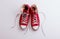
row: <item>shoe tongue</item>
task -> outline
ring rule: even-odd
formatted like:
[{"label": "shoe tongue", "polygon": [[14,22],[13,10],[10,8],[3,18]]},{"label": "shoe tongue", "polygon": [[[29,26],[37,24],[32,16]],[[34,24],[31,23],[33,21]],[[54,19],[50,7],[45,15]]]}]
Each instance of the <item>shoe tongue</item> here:
[{"label": "shoe tongue", "polygon": [[27,10],[24,10],[22,11],[27,13]]},{"label": "shoe tongue", "polygon": [[36,14],[38,12],[33,11],[33,14]]}]

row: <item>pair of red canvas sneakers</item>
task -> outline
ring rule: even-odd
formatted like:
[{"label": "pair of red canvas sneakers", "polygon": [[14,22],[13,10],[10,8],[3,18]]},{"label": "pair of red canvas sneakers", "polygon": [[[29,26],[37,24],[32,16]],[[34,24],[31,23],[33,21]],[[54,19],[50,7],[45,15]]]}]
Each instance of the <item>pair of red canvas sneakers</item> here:
[{"label": "pair of red canvas sneakers", "polygon": [[31,17],[31,26],[34,31],[38,30],[40,24],[39,20],[40,21],[39,19],[37,7],[36,5],[32,5],[31,8],[28,4],[24,4],[22,10],[23,13],[21,14],[19,22],[19,25],[23,31],[24,30],[27,28],[30,17]]}]

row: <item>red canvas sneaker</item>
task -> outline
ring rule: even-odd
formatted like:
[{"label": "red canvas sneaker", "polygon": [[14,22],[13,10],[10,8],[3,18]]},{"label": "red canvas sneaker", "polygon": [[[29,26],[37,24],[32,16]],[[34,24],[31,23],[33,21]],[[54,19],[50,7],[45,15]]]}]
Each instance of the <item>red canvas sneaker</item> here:
[{"label": "red canvas sneaker", "polygon": [[40,22],[39,24],[40,19],[39,21],[38,11],[36,5],[32,5],[30,10],[31,16],[31,23],[32,29],[36,31],[39,27],[39,26]]},{"label": "red canvas sneaker", "polygon": [[24,4],[23,7],[22,11],[23,9],[22,13],[23,12],[21,15],[19,20],[19,24],[22,30],[26,29],[28,24],[29,18],[29,6],[26,4]]}]

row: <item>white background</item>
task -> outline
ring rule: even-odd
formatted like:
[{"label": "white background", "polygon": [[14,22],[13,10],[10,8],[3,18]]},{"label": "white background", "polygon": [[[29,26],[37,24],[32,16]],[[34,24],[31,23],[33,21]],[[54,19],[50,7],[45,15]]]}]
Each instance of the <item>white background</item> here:
[{"label": "white background", "polygon": [[[60,39],[60,0],[0,0],[0,39]],[[22,4],[25,4],[23,3],[28,3],[29,5],[36,4],[38,8],[38,10],[45,13],[46,19],[45,25],[43,27],[44,31],[46,36],[43,35],[41,28],[39,28],[39,30],[35,32],[30,29],[28,29],[27,33],[26,31],[22,31],[19,29],[17,28],[19,27],[15,26],[14,28],[10,28],[14,25],[15,25],[14,23],[16,22],[14,22],[17,12],[18,14],[19,9]],[[42,14],[41,16],[39,12],[39,16],[43,17],[42,16]],[[41,18],[42,20],[44,19],[42,18]],[[28,26],[28,28],[29,28],[29,27]],[[24,35],[24,33],[25,33],[25,34]]]}]

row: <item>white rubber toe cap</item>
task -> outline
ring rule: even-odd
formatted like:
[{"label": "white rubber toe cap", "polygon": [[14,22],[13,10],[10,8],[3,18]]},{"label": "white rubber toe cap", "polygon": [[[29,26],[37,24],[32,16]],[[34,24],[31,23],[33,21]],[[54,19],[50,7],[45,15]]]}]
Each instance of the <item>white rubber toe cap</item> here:
[{"label": "white rubber toe cap", "polygon": [[23,29],[26,29],[26,26],[25,25],[21,25],[22,30]]},{"label": "white rubber toe cap", "polygon": [[38,26],[34,26],[32,27],[34,31],[35,30],[36,30],[40,27]]}]

